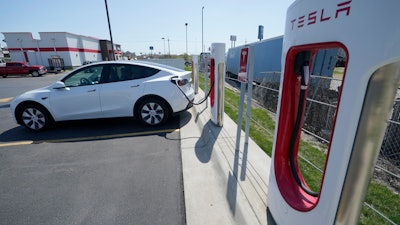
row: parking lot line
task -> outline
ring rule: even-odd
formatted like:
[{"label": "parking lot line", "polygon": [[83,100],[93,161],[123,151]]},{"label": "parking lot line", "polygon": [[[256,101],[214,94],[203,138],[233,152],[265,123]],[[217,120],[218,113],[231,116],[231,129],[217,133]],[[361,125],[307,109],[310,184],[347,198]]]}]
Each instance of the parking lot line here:
[{"label": "parking lot line", "polygon": [[12,97],[8,97],[10,98],[0,98],[0,103],[5,103],[10,101],[14,98]]},{"label": "parking lot line", "polygon": [[4,143],[0,143],[0,147],[5,147],[16,146],[25,145],[29,145],[35,143],[32,141],[18,141],[16,142],[10,142]]},{"label": "parking lot line", "polygon": [[0,147],[6,147],[13,146],[26,145],[44,143],[51,143],[72,142],[83,141],[96,140],[100,140],[117,138],[130,137],[138,136],[143,135],[148,135],[162,133],[168,133],[177,132],[181,129],[177,128],[179,129],[168,129],[162,130],[148,131],[142,132],[128,133],[111,135],[89,136],[90,137],[69,138],[60,139],[38,140],[32,141],[34,140],[12,142],[0,143]]}]

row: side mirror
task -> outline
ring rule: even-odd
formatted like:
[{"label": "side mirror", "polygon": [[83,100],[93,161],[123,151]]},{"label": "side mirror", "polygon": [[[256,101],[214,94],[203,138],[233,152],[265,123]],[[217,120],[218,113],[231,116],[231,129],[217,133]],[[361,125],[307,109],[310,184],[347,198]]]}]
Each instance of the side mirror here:
[{"label": "side mirror", "polygon": [[53,90],[54,89],[65,89],[66,87],[64,83],[60,81],[58,81],[56,82],[52,85]]}]

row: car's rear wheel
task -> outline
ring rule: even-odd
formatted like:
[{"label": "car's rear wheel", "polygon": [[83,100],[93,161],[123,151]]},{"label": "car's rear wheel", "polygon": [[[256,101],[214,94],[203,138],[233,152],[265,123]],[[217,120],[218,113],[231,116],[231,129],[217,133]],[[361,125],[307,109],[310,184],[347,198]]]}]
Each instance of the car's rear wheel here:
[{"label": "car's rear wheel", "polygon": [[17,118],[22,125],[31,130],[38,131],[44,130],[45,129],[49,127],[52,122],[51,116],[48,112],[44,107],[37,104],[27,104],[20,109],[18,113]]},{"label": "car's rear wheel", "polygon": [[136,113],[136,115],[141,122],[147,125],[156,126],[156,125],[160,125],[166,122],[169,118],[169,109],[166,104],[162,100],[155,98],[149,98],[145,99],[140,103]]}]

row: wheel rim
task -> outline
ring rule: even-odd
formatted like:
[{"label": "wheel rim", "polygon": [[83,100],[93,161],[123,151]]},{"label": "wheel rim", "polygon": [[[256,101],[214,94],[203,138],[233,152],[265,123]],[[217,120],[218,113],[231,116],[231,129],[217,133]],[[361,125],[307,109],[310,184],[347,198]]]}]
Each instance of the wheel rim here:
[{"label": "wheel rim", "polygon": [[161,123],[165,115],[164,109],[158,104],[156,103],[150,102],[152,103],[148,103],[143,106],[141,112],[141,116],[144,122],[148,123],[146,124],[155,125]]},{"label": "wheel rim", "polygon": [[42,112],[35,108],[28,108],[24,110],[22,114],[22,120],[25,125],[26,126],[31,129],[35,130],[39,130],[43,128],[44,127],[46,122],[44,114]]},{"label": "wheel rim", "polygon": [[36,77],[37,76],[40,74],[36,71],[34,71],[33,73],[32,71],[32,76]]}]

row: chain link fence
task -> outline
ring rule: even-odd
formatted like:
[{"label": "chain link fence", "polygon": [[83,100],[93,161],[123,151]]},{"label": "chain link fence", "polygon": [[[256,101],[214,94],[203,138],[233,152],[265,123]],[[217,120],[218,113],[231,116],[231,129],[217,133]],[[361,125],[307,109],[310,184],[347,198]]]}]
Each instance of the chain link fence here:
[{"label": "chain link fence", "polygon": [[[333,77],[311,75],[303,128],[304,132],[314,137],[317,142],[325,144],[327,150],[333,125],[336,109],[338,103],[340,90],[342,82],[341,76],[333,75]],[[377,163],[374,170],[374,179],[381,183],[384,183],[390,189],[399,194],[400,192],[400,140],[399,136],[400,132],[400,88],[399,88],[390,118],[388,121],[388,125]],[[259,105],[271,112],[276,114],[278,106],[279,91],[281,74],[278,72],[261,72],[265,75],[262,81],[254,85],[253,94],[253,99],[257,101]],[[373,207],[365,203],[366,206],[374,210]],[[388,220],[389,223],[394,224],[392,221]],[[311,164],[314,166],[313,162],[308,162]],[[375,210],[378,215],[380,212]]]},{"label": "chain link fence", "polygon": [[[340,91],[342,80],[341,78],[311,75],[304,121],[303,131],[315,137],[320,142],[328,144],[329,142]],[[388,124],[375,171],[375,176],[385,180],[386,184],[390,185],[390,188],[400,194],[400,140],[399,136],[400,132],[400,89],[399,89]],[[280,72],[263,72],[264,78],[260,84],[254,85],[253,98],[262,106],[269,111],[273,113],[277,112],[279,94],[280,78]]]}]

